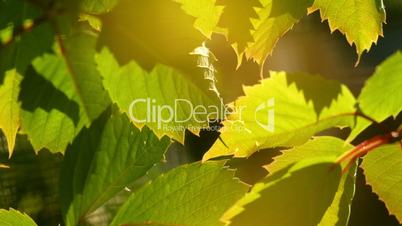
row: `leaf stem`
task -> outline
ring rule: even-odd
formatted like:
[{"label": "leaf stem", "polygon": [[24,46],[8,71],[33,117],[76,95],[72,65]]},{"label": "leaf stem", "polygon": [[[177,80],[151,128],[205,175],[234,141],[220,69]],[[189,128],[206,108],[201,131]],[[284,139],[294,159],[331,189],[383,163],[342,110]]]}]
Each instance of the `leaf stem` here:
[{"label": "leaf stem", "polygon": [[396,138],[400,138],[402,134],[402,129],[398,129],[400,130],[390,132],[383,135],[378,135],[364,141],[349,151],[346,152],[337,159],[335,163],[340,164],[346,160],[350,160],[346,166],[343,170],[343,172],[346,172],[355,161],[362,156],[370,152],[376,148],[382,145],[392,142],[392,140]]},{"label": "leaf stem", "polygon": [[382,125],[382,124],[377,121],[371,117],[367,115],[360,111],[356,111],[354,115],[358,117],[364,118],[365,119],[369,121],[373,124],[380,130],[384,133],[388,133],[390,130]]}]

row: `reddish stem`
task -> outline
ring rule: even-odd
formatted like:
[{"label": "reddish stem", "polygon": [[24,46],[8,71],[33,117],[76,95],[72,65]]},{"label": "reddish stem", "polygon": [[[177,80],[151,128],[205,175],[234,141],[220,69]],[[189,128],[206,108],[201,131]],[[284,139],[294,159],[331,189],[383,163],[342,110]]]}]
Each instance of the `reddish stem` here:
[{"label": "reddish stem", "polygon": [[[345,161],[349,159],[348,165],[344,168],[343,172],[347,172],[350,167],[357,159],[373,150],[378,147],[384,144],[390,143],[394,137],[395,138],[396,138],[400,136],[402,132],[402,128],[400,130],[388,133],[384,135],[380,135],[376,136],[364,141],[349,151],[348,151],[338,158],[336,162],[338,164],[340,164]],[[402,145],[402,140],[401,142],[401,147]]]}]

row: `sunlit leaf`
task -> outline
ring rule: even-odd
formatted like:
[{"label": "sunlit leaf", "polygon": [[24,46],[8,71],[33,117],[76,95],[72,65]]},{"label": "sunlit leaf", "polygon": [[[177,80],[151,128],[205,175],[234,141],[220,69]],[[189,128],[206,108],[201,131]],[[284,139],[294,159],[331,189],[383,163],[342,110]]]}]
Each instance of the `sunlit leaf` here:
[{"label": "sunlit leaf", "polygon": [[267,56],[271,54],[274,47],[278,40],[298,22],[301,18],[307,14],[307,8],[311,5],[313,0],[301,0],[297,1],[289,0],[259,0],[264,7],[256,9],[257,11],[258,19],[251,19],[253,25],[255,30],[252,34],[253,42],[250,42],[245,51],[247,58],[253,59],[262,65]]},{"label": "sunlit leaf", "polygon": [[220,216],[243,195],[247,192],[248,186],[233,178],[234,172],[224,167],[224,162],[209,162],[204,164],[196,163],[176,168],[164,175],[161,175],[152,182],[144,187],[133,193],[123,206],[119,210],[116,216],[112,221],[111,226],[115,226],[123,224],[132,225],[139,225],[149,222],[154,222],[160,225],[179,225],[210,226],[223,225],[219,221]]},{"label": "sunlit leaf", "polygon": [[73,79],[68,72],[67,68],[62,58],[55,55],[45,54],[44,56],[36,58],[33,62],[34,69],[28,70],[27,74],[21,84],[22,90],[19,98],[22,103],[22,131],[27,134],[33,148],[37,151],[46,148],[53,152],[64,152],[67,146],[73,139],[84,125],[88,124],[89,120],[85,113],[75,88]]},{"label": "sunlit leaf", "polygon": [[62,168],[61,179],[61,196],[62,209],[67,225],[75,225],[79,222],[84,222],[87,214],[91,213],[131,183],[143,175],[156,163],[163,159],[163,155],[170,141],[165,137],[160,140],[145,126],[141,131],[132,125],[124,114],[117,114],[110,117],[103,116],[93,123],[89,129],[84,128],[67,150]]},{"label": "sunlit leaf", "polygon": [[0,225],[9,226],[37,226],[37,224],[27,215],[11,208],[9,210],[1,209],[0,210]]},{"label": "sunlit leaf", "polygon": [[61,49],[60,53],[53,55],[47,54],[33,61],[34,70],[28,71],[29,76],[26,76],[21,85],[23,89],[20,96],[22,103],[22,129],[27,135],[36,151],[46,148],[54,152],[64,152],[66,147],[83,127],[88,125],[104,111],[110,101],[107,93],[103,87],[100,75],[96,69],[94,58],[95,54],[95,50],[96,36],[90,33],[82,31],[77,31],[64,39],[60,39],[58,43]]},{"label": "sunlit leaf", "polygon": [[[221,106],[218,98],[211,98],[184,77],[182,73],[170,67],[163,65],[156,65],[150,73],[146,71],[133,61],[126,65],[120,67],[110,52],[105,48],[97,57],[98,68],[104,79],[104,86],[109,92],[111,99],[118,105],[121,110],[127,114],[135,125],[141,129],[145,124],[150,128],[160,137],[167,135],[182,143],[184,142],[185,129],[188,129],[198,135],[199,129],[208,127],[208,114],[202,114],[194,115],[193,113],[196,106],[204,106],[208,111],[208,113],[212,113],[216,116],[216,108],[210,109],[209,106],[217,107]],[[155,109],[151,108],[155,105]],[[172,111],[168,110],[168,106]]]},{"label": "sunlit leaf", "polygon": [[[378,122],[380,122],[391,116],[395,118],[402,110],[402,60],[402,52],[397,52],[382,63],[377,67],[375,73],[366,82],[358,99],[360,110],[364,113]],[[353,140],[357,135],[372,123],[366,119],[358,118],[356,127],[352,131],[349,140]]]},{"label": "sunlit leaf", "polygon": [[358,63],[363,52],[367,51],[371,48],[372,44],[377,42],[378,36],[382,36],[383,34],[382,24],[385,23],[385,9],[382,0],[345,0],[341,1],[323,0],[315,0],[313,5],[309,10],[310,13],[320,9],[321,16],[322,20],[328,20],[331,32],[338,30],[345,35],[347,40],[351,45],[355,44],[358,57],[357,63]]},{"label": "sunlit leaf", "polygon": [[277,172],[258,183],[241,199],[230,209],[222,216],[222,221],[232,226],[242,226],[246,225],[261,226],[269,225],[282,226],[314,226],[318,225],[333,201],[341,178],[341,167],[327,158],[316,158],[300,161]]},{"label": "sunlit leaf", "polygon": [[224,127],[221,136],[224,143],[218,140],[204,156],[204,160],[225,155],[233,155],[237,157],[246,157],[260,149],[274,147],[289,147],[302,144],[317,132],[333,127],[354,126],[355,99],[347,87],[335,81],[325,79],[321,77],[297,73],[271,72],[271,78],[262,80],[260,84],[244,88],[245,96],[238,98],[233,105],[235,112],[227,117],[223,123]]},{"label": "sunlit leaf", "polygon": [[4,82],[0,87],[0,129],[2,129],[5,136],[7,140],[9,154],[10,158],[14,149],[16,136],[20,125],[20,104],[18,101],[18,97],[20,89],[20,84],[23,77],[14,69],[6,72]]},{"label": "sunlit leaf", "polygon": [[95,59],[97,35],[85,30],[80,30],[70,35],[65,39],[60,37],[58,41],[59,46],[70,76],[74,84],[75,90],[80,100],[81,105],[84,110],[86,116],[91,121],[97,118],[106,108],[111,103],[107,93],[103,87],[101,77],[96,68]]},{"label": "sunlit leaf", "polygon": [[[206,37],[193,25],[205,26],[205,19],[197,19],[191,15],[199,15],[207,5],[202,5],[202,8],[192,8],[205,1],[193,1],[181,0],[168,0],[164,1],[156,0],[139,1],[125,0],[121,0],[112,12],[101,17],[103,26],[100,36],[100,44],[105,45],[111,50],[120,64],[125,64],[132,60],[134,60],[145,69],[152,69],[156,64],[160,63],[179,68],[188,68],[193,62],[189,53],[204,41]],[[208,5],[212,7],[212,5],[209,1]]]},{"label": "sunlit leaf", "polygon": [[196,18],[194,23],[194,27],[200,30],[206,37],[210,38],[212,34],[215,30],[222,12],[223,7],[215,5],[216,0],[196,0],[198,1],[190,0],[172,0],[181,4],[184,11],[188,14]]},{"label": "sunlit leaf", "polygon": [[25,73],[28,66],[35,57],[48,49],[52,42],[52,38],[51,33],[48,29],[47,25],[43,25],[38,27],[31,32],[22,36],[17,41],[5,46],[0,46],[0,127],[7,137],[10,156],[13,152],[16,134],[20,125],[20,105],[18,102],[18,98],[20,90],[20,83]]},{"label": "sunlit leaf", "polygon": [[[22,79],[28,66],[34,58],[48,49],[51,45],[53,39],[53,35],[49,23],[45,23],[37,26],[30,32],[18,37],[14,37],[12,42],[8,43],[0,43],[0,127],[7,138],[8,147],[10,156],[13,152],[16,134],[20,126],[20,105],[18,102],[18,98],[20,90],[19,86]],[[6,1],[0,2],[0,12],[2,19],[0,19],[0,30],[7,26],[15,25],[15,27],[22,26],[27,19],[32,19],[40,13],[35,8],[27,2],[18,0],[12,1]]]},{"label": "sunlit leaf", "polygon": [[105,13],[111,11],[113,7],[117,4],[119,0],[84,0],[82,1],[81,2],[81,8],[84,12],[94,14],[100,14]]},{"label": "sunlit leaf", "polygon": [[[282,155],[275,158],[273,163],[266,166],[266,168],[270,174],[274,173],[304,159],[319,157],[337,157],[354,147],[351,145],[347,145],[343,140],[333,137],[316,137],[304,144],[304,145],[283,151]],[[350,215],[350,211],[355,189],[355,183],[356,165],[353,166],[348,173],[343,174],[337,191],[331,205],[329,207],[318,225],[323,226],[331,225],[336,226],[344,226],[348,225],[348,220]]]},{"label": "sunlit leaf", "polygon": [[261,1],[257,0],[218,0],[217,3],[219,5],[223,5],[224,7],[223,13],[220,19],[219,24],[223,28],[227,29],[227,37],[229,42],[234,48],[240,59],[243,53],[249,42],[253,42],[252,32],[255,28],[250,20],[254,19],[258,19],[259,17],[256,12],[256,8],[262,7]]},{"label": "sunlit leaf", "polygon": [[401,144],[396,143],[396,144],[385,145],[371,151],[368,155],[364,157],[362,165],[367,183],[371,186],[373,190],[385,204],[389,212],[397,217],[400,223],[402,223],[402,173],[402,149]]}]

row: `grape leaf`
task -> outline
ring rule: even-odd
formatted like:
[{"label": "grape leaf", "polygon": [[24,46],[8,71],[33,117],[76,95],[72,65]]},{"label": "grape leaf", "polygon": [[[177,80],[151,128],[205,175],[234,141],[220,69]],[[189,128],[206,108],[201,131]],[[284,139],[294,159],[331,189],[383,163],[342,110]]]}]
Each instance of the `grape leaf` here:
[{"label": "grape leaf", "polygon": [[[122,67],[120,67],[110,52],[105,48],[97,57],[98,68],[104,79],[104,86],[109,92],[111,99],[118,105],[121,110],[127,114],[135,125],[141,129],[145,124],[154,131],[159,138],[165,135],[173,138],[182,143],[184,142],[185,129],[188,129],[197,135],[200,129],[208,127],[208,118],[206,114],[201,114],[194,117],[193,113],[196,106],[204,106],[209,112],[207,113],[213,113],[214,109],[208,109],[209,106],[215,106],[219,108],[220,103],[218,98],[211,98],[189,81],[178,71],[170,67],[162,65],[156,65],[152,71],[148,73],[133,61]],[[151,109],[151,105],[157,106],[169,107],[173,109],[173,114],[168,110]],[[134,103],[139,100],[148,102]],[[159,117],[154,118],[154,114]]]},{"label": "grape leaf", "polygon": [[[23,88],[20,98],[23,104],[22,119],[22,129],[27,135],[36,151],[46,148],[54,152],[64,152],[66,147],[83,127],[89,125],[91,121],[98,117],[110,102],[107,92],[104,90],[99,72],[97,71],[94,59],[95,51],[96,36],[82,30],[79,30],[63,39],[58,41],[61,48],[61,53],[53,55],[46,54],[42,57],[36,59],[32,62],[36,70],[31,70],[29,75],[24,80],[22,84]],[[44,98],[44,96],[50,97],[52,98]]]},{"label": "grape leaf", "polygon": [[[19,75],[24,75],[25,71],[27,67],[35,57],[41,55],[50,48],[53,42],[53,36],[54,34],[49,23],[41,23],[34,27],[32,31],[25,33],[18,37],[14,37],[13,41],[9,43],[0,43],[0,84],[2,84],[5,72],[16,68]],[[35,15],[39,13],[30,4],[25,1],[14,0],[12,1],[6,1],[5,9],[12,11],[16,7],[21,7],[15,10],[22,11],[13,16],[15,18],[10,22],[14,22],[16,26],[22,26],[22,23],[28,19],[35,20]],[[11,2],[17,6],[8,6]],[[12,26],[9,23],[8,26]]]},{"label": "grape leaf", "polygon": [[0,210],[0,225],[9,226],[17,226],[15,225],[22,226],[37,226],[37,224],[27,215],[11,208],[9,210],[1,209]]},{"label": "grape leaf", "polygon": [[7,140],[7,144],[9,153],[9,157],[11,157],[14,149],[16,136],[20,125],[20,104],[18,101],[18,96],[20,89],[20,83],[23,77],[15,70],[17,69],[13,69],[6,72],[4,82],[0,87],[0,129],[2,129],[5,136]]},{"label": "grape leaf", "polygon": [[58,43],[60,48],[68,70],[74,84],[75,90],[80,100],[81,105],[89,121],[96,119],[106,108],[110,103],[109,97],[102,84],[101,76],[97,70],[95,62],[97,35],[86,30],[82,29],[70,35],[65,39],[61,37],[58,38]]},{"label": "grape leaf", "polygon": [[216,0],[200,0],[196,1],[192,0],[172,0],[179,3],[182,5],[182,9],[188,14],[196,18],[194,23],[194,27],[200,30],[206,37],[211,38],[212,34],[215,30],[224,7],[215,5]]},{"label": "grape leaf", "polygon": [[0,19],[0,30],[1,30],[12,24],[15,26],[19,26],[22,25],[25,20],[35,18],[40,15],[40,11],[38,9],[28,2],[23,0],[4,0],[0,1],[0,15],[2,15]]},{"label": "grape leaf", "polygon": [[216,4],[225,6],[222,15],[219,22],[219,26],[227,29],[227,38],[230,44],[232,45],[236,52],[240,62],[242,54],[247,46],[249,42],[253,42],[252,32],[255,28],[252,23],[250,19],[258,19],[258,16],[256,12],[256,8],[262,7],[260,0],[218,0]]},{"label": "grape leaf", "polygon": [[18,102],[18,98],[20,90],[19,86],[26,69],[31,62],[37,55],[42,53],[49,48],[52,41],[51,34],[48,29],[47,25],[41,25],[29,33],[24,35],[18,40],[6,46],[0,46],[0,108],[2,108],[0,114],[0,127],[6,135],[10,157],[11,157],[14,148],[15,138],[17,132],[20,125],[20,107]]},{"label": "grape leaf", "polygon": [[326,211],[333,201],[340,182],[341,174],[341,167],[327,158],[314,158],[300,161],[277,172],[258,183],[241,199],[230,209],[223,215],[222,221],[232,226],[238,226],[250,225],[257,226],[261,225],[290,226],[298,225],[303,226],[314,226],[319,224]]},{"label": "grape leaf", "polygon": [[[340,156],[345,152],[353,148],[353,146],[346,144],[343,140],[333,137],[316,137],[301,146],[295,147],[291,149],[283,151],[283,154],[275,158],[273,163],[266,166],[266,168],[270,174],[274,173],[288,166],[304,159],[310,158],[331,156],[335,158]],[[331,225],[338,226],[347,226],[350,214],[350,210],[355,189],[355,185],[356,163],[354,165],[348,173],[342,175],[339,186],[331,205],[329,207],[318,225],[321,226]]]},{"label": "grape leaf", "polygon": [[360,58],[364,51],[367,51],[371,48],[372,44],[377,42],[378,36],[383,36],[382,23],[385,23],[386,15],[384,6],[382,0],[367,0],[363,1],[357,0],[343,0],[339,1],[327,0],[315,0],[311,8],[309,8],[309,14],[319,9],[322,20],[328,20],[329,25],[331,32],[338,30],[345,35],[347,40],[351,45],[355,44],[358,57],[357,63],[359,62]]},{"label": "grape leaf", "polygon": [[400,223],[402,223],[402,193],[401,195],[402,187],[402,148],[399,143],[381,146],[373,150],[363,158],[363,162],[361,166],[363,168],[367,183],[371,186],[373,190],[385,204],[389,212],[397,217]]},{"label": "grape leaf", "polygon": [[253,25],[255,29],[252,34],[254,41],[249,43],[245,51],[247,58],[255,59],[261,66],[265,61],[266,57],[271,54],[274,47],[278,40],[288,31],[307,13],[307,8],[312,4],[312,0],[300,0],[296,2],[292,0],[259,0],[262,4],[262,8],[258,9],[257,10],[258,19],[251,19]]},{"label": "grape leaf", "polygon": [[[50,48],[53,39],[53,35],[49,23],[45,23],[37,26],[30,32],[19,37],[11,43],[4,44],[0,42],[0,109],[0,129],[2,129],[7,139],[9,154],[10,158],[14,148],[16,134],[20,126],[20,105],[18,102],[18,97],[20,89],[19,85],[28,66],[35,57]],[[15,0],[17,1],[2,1],[0,4],[2,19],[0,19],[0,29],[4,26],[11,26],[10,23],[12,23],[16,26],[20,26],[25,20],[34,18],[39,12],[27,2]],[[3,22],[3,14],[6,19]],[[5,14],[2,13],[4,8]]]},{"label": "grape leaf", "polygon": [[247,191],[248,186],[233,178],[234,172],[224,167],[224,162],[209,162],[204,164],[196,163],[179,167],[172,170],[166,174],[160,176],[149,184],[133,193],[125,203],[118,211],[111,224],[113,226],[124,224],[132,225],[141,224],[148,222],[153,222],[164,225],[182,225],[207,226],[223,225],[219,222],[219,218],[224,212],[228,208]]},{"label": "grape leaf", "polygon": [[56,55],[45,54],[41,57],[36,58],[33,62],[34,69],[28,71],[21,84],[22,91],[19,98],[22,103],[21,121],[22,125],[22,129],[27,135],[33,147],[36,151],[46,148],[53,152],[64,152],[67,146],[84,126],[88,124],[89,122],[80,104],[80,100],[74,86],[74,82],[70,75],[62,58]]},{"label": "grape leaf", "polygon": [[94,14],[101,14],[106,13],[112,10],[113,7],[117,4],[119,0],[84,0],[82,1],[81,2],[81,10],[84,12]]},{"label": "grape leaf", "polygon": [[203,160],[225,155],[233,155],[237,157],[247,157],[259,149],[274,147],[288,147],[302,144],[317,132],[336,126],[341,127],[354,125],[355,99],[347,87],[335,81],[327,80],[321,77],[295,73],[271,72],[271,78],[262,80],[261,84],[244,88],[245,96],[238,98],[234,103],[235,112],[227,117],[223,123],[224,127],[221,136],[224,143],[218,140],[204,156]]},{"label": "grape leaf", "polygon": [[100,36],[100,45],[106,45],[114,54],[119,63],[122,65],[134,60],[145,69],[151,69],[158,63],[176,67],[184,70],[194,63],[189,53],[198,46],[205,40],[205,36],[198,30],[193,25],[205,25],[201,20],[187,14],[188,13],[192,15],[198,14],[202,9],[195,9],[191,6],[205,1],[193,1],[177,0],[168,0],[164,1],[156,0],[139,1],[121,0],[117,6],[108,14],[101,17],[103,26]]},{"label": "grape leaf", "polygon": [[145,126],[141,131],[132,125],[124,114],[113,115],[108,119],[109,114],[104,113],[100,118],[93,122],[90,128],[83,129],[74,141],[72,145],[68,147],[62,166],[61,177],[61,196],[62,210],[67,225],[75,225],[79,222],[83,222],[86,215],[94,211],[132,182],[142,176],[156,163],[162,160],[165,151],[170,142],[166,136],[160,140]]},{"label": "grape leaf", "polygon": [[[391,116],[395,118],[402,110],[402,68],[402,52],[397,52],[388,58],[376,68],[375,72],[366,82],[365,86],[364,86],[358,99],[360,110],[378,122],[380,122]],[[356,127],[352,131],[348,139],[349,140],[353,140],[357,135],[372,123],[366,119],[358,118]]]}]

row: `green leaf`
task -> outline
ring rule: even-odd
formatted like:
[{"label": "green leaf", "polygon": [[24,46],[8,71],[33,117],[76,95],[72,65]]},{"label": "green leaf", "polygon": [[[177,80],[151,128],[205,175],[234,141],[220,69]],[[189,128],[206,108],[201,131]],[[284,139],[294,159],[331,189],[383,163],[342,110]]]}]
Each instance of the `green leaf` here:
[{"label": "green leaf", "polygon": [[205,0],[199,1],[181,0],[153,0],[141,1],[121,0],[117,6],[108,14],[101,17],[103,26],[100,36],[100,44],[106,45],[113,53],[120,64],[125,64],[133,60],[146,69],[152,69],[156,64],[160,63],[182,69],[186,72],[194,63],[194,59],[188,54],[194,49],[199,46],[205,40],[205,36],[197,29],[193,26],[206,26],[205,18],[210,14],[206,14],[200,19],[193,17],[202,13],[213,5],[209,2],[201,8],[192,8],[207,1]]},{"label": "green leaf", "polygon": [[[391,116],[395,118],[402,110],[402,78],[402,52],[397,52],[391,56],[378,66],[374,74],[366,82],[365,86],[364,86],[358,99],[360,110],[365,114],[369,116],[378,122],[380,122]],[[359,118],[356,126],[347,140],[353,140],[357,135],[371,124],[371,122],[367,120]]]},{"label": "green leaf", "polygon": [[278,40],[298,22],[307,12],[307,8],[312,4],[312,0],[300,0],[296,2],[292,0],[260,0],[262,8],[256,8],[258,19],[251,19],[253,26],[255,29],[252,33],[253,41],[249,43],[245,51],[247,58],[253,59],[262,66],[265,61],[266,57],[271,54],[274,47]]},{"label": "green leaf", "polygon": [[[53,39],[53,35],[49,23],[45,23],[37,26],[30,32],[16,38],[13,42],[6,44],[0,43],[0,129],[2,129],[7,139],[9,154],[11,158],[14,147],[16,134],[20,126],[20,103],[18,103],[18,98],[20,90],[19,86],[22,79],[28,66],[34,58],[50,48]],[[0,2],[0,13],[3,17],[0,20],[0,29],[5,28],[2,26],[11,26],[11,22],[16,26],[20,26],[25,20],[34,18],[38,13],[30,4],[24,1],[15,0],[11,1],[6,1]]]},{"label": "green leaf", "polygon": [[354,126],[355,99],[347,87],[335,81],[327,80],[321,77],[297,73],[271,72],[271,78],[262,80],[261,84],[244,88],[245,96],[239,98],[234,102],[235,112],[227,117],[223,123],[224,127],[221,136],[225,144],[218,140],[204,156],[204,161],[211,158],[227,155],[233,155],[237,157],[247,157],[259,149],[275,147],[289,147],[302,144],[317,132],[333,127]]},{"label": "green leaf", "polygon": [[225,213],[221,220],[228,224],[226,225],[237,226],[251,225],[256,226],[262,225],[289,226],[299,225],[300,226],[315,226],[319,224],[326,211],[333,201],[341,178],[341,167],[326,158],[317,158],[300,161],[294,164],[273,174],[254,186],[251,191],[241,199],[230,209]]},{"label": "green leaf", "polygon": [[[402,110],[402,89],[401,91],[402,83],[402,53],[398,51],[378,66],[374,74],[366,82],[358,99],[359,105],[362,111],[366,114],[378,121],[382,121],[390,116],[396,117]],[[381,93],[381,95],[377,94]]]},{"label": "green leaf", "polygon": [[40,14],[39,10],[32,5],[28,2],[23,0],[3,0],[1,1],[0,2],[0,15],[2,15],[0,19],[0,30],[1,30],[12,24],[16,26],[19,26],[23,24],[24,20],[31,19],[36,17]]},{"label": "green leaf", "polygon": [[156,163],[162,160],[165,151],[170,142],[166,137],[160,140],[147,128],[145,127],[140,131],[132,125],[124,114],[112,115],[108,120],[105,114],[93,123],[89,129],[84,128],[74,141],[72,145],[68,147],[62,167],[61,178],[61,195],[62,211],[67,225],[75,225],[79,222],[84,222],[85,216],[95,210],[131,183],[143,175]]},{"label": "green leaf", "polygon": [[209,226],[222,225],[219,221],[220,216],[237,200],[247,191],[248,186],[233,178],[234,172],[224,167],[224,162],[209,162],[204,164],[196,163],[179,167],[172,170],[165,175],[161,175],[149,184],[132,194],[123,206],[119,210],[116,216],[112,221],[111,226],[126,224],[140,225],[149,222],[164,225],[180,225]]},{"label": "green leaf", "polygon": [[[146,71],[133,61],[126,65],[120,67],[110,52],[105,48],[97,57],[98,68],[104,79],[104,86],[108,91],[111,98],[117,104],[121,110],[127,114],[135,125],[141,129],[145,124],[154,131],[159,138],[166,135],[182,143],[184,142],[185,129],[188,129],[197,135],[200,129],[208,127],[208,115],[204,114],[193,116],[193,111],[196,106],[203,106],[211,113],[215,112],[215,109],[208,109],[209,106],[219,107],[220,105],[218,98],[211,98],[184,77],[182,73],[170,67],[163,65],[156,65],[150,73]],[[164,110],[152,109],[152,106],[159,107],[170,107],[174,111]],[[137,103],[133,101],[142,101]],[[158,116],[160,112],[162,117]],[[154,119],[154,113],[157,118]]]},{"label": "green leaf", "polygon": [[255,28],[252,23],[250,19],[258,19],[258,16],[256,12],[256,8],[262,7],[260,0],[250,0],[246,1],[242,0],[218,0],[217,3],[219,5],[223,5],[224,7],[223,13],[221,17],[218,25],[227,30],[226,33],[228,41],[232,45],[240,59],[241,55],[247,46],[249,42],[253,42],[252,32]]},{"label": "green leaf", "polygon": [[190,0],[172,0],[179,3],[182,5],[182,9],[188,14],[196,18],[194,23],[194,27],[200,30],[206,37],[211,38],[212,33],[216,30],[217,25],[223,10],[223,6],[216,6],[215,4],[216,0],[196,0],[198,1]]},{"label": "green leaf", "polygon": [[[353,146],[345,144],[343,140],[333,137],[327,137],[316,137],[304,144],[304,145],[283,151],[283,154],[275,158],[273,163],[266,166],[266,168],[270,174],[274,173],[289,166],[290,165],[308,158],[323,157],[338,157],[347,151],[353,148]],[[355,185],[356,163],[354,165],[348,173],[342,175],[338,189],[332,202],[318,225],[323,226],[331,225],[338,226],[347,226],[350,214],[350,210],[355,189]]]},{"label": "green leaf", "polygon": [[373,150],[363,158],[362,168],[363,168],[367,183],[371,186],[373,190],[385,204],[389,212],[397,217],[400,223],[402,223],[402,196],[401,192],[402,190],[402,148],[400,144],[396,143],[394,144],[384,145]]},{"label": "green leaf", "polygon": [[80,103],[89,121],[96,119],[107,107],[110,103],[109,97],[102,84],[101,76],[97,70],[95,62],[97,35],[85,30],[79,30],[66,38],[65,40],[59,37],[58,42],[71,78],[74,82],[75,91],[80,99]]},{"label": "green leaf", "polygon": [[6,72],[4,82],[0,87],[0,129],[2,129],[5,136],[7,140],[8,149],[9,153],[10,158],[14,149],[16,136],[20,125],[20,104],[18,101],[18,97],[20,89],[20,83],[23,77],[14,69],[13,69]]},{"label": "green leaf", "polygon": [[112,10],[112,8],[120,1],[118,0],[83,0],[81,3],[81,10],[87,13],[96,14],[101,14],[106,13]]},{"label": "green leaf", "polygon": [[[33,59],[38,56],[49,50],[53,42],[54,34],[49,23],[45,22],[34,27],[32,31],[25,33],[18,37],[14,37],[13,41],[6,44],[0,43],[0,84],[2,84],[5,72],[15,68],[20,75],[24,75],[26,69]],[[11,1],[7,0],[5,4],[17,4],[10,9],[8,6],[4,9],[12,11],[13,7],[17,7],[18,14],[12,16],[15,17],[11,22],[15,23],[16,27],[22,26],[23,22],[29,19],[35,19],[35,15],[39,13],[30,4],[25,1],[15,0]],[[1,11],[0,15],[3,15]]]},{"label": "green leaf", "polygon": [[383,36],[382,23],[385,23],[386,17],[385,9],[382,0],[367,0],[363,1],[357,0],[345,0],[341,1],[323,0],[315,0],[313,5],[309,10],[309,14],[319,9],[322,20],[328,20],[329,25],[331,32],[338,30],[345,35],[347,40],[351,45],[355,44],[358,57],[357,63],[358,63],[363,52],[367,51],[371,48],[372,44],[377,42],[378,36]]},{"label": "green leaf", "polygon": [[96,68],[94,57],[95,55],[96,35],[80,30],[69,36],[65,39],[59,39],[58,43],[61,48],[61,52],[56,55],[51,55],[47,54],[33,61],[34,70],[29,71],[30,74],[24,80],[22,84],[23,88],[20,98],[23,104],[22,119],[22,129],[28,136],[36,152],[45,147],[53,152],[64,152],[66,147],[84,126],[87,126],[104,111],[110,102],[107,92],[103,88],[101,77]]},{"label": "green leaf", "polygon": [[27,215],[11,208],[9,210],[1,209],[0,210],[0,225],[5,226],[37,226],[37,224]]},{"label": "green leaf", "polygon": [[53,152],[64,152],[67,146],[84,126],[89,122],[80,104],[80,100],[74,86],[74,82],[69,74],[66,66],[62,58],[55,55],[46,54],[41,57],[36,58],[33,62],[34,69],[28,71],[21,84],[22,91],[19,98],[22,103],[22,110],[21,117],[22,129],[27,135],[33,147],[36,151],[46,148]]}]

